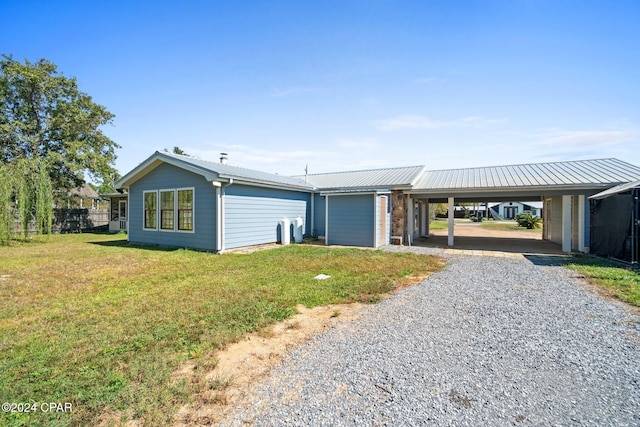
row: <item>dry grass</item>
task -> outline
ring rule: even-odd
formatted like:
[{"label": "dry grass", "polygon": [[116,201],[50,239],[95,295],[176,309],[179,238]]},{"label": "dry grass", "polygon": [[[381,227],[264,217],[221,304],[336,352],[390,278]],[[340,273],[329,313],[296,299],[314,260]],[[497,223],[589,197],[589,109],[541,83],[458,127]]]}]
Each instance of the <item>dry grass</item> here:
[{"label": "dry grass", "polygon": [[[437,258],[416,255],[298,245],[248,254],[215,255],[201,252],[128,246],[122,235],[81,234],[52,236],[49,242],[16,243],[0,249],[0,398],[4,402],[71,402],[74,413],[0,413],[0,425],[94,425],[107,420],[135,420],[142,425],[161,425],[169,422],[176,408],[190,401],[196,393],[213,385],[202,379],[172,381],[176,369],[188,360],[197,363],[213,350],[223,347],[252,331],[265,330],[274,322],[284,320],[293,314],[298,303],[310,307],[332,303],[376,301],[399,286],[403,277],[426,275],[440,267]],[[332,275],[331,280],[317,281],[312,278],[320,273]]]}]

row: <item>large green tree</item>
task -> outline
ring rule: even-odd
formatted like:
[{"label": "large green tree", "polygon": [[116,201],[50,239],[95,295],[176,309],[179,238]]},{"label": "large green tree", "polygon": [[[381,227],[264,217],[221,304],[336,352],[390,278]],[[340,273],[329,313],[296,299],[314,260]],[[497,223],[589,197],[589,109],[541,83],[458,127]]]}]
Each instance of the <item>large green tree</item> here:
[{"label": "large green tree", "polygon": [[26,60],[22,63],[3,53],[0,63],[0,162],[4,164],[14,164],[21,161],[38,158],[46,161],[54,188],[58,190],[68,190],[83,183],[86,174],[103,185],[111,185],[117,173],[113,165],[116,158],[115,151],[120,146],[101,132],[101,127],[112,122],[114,115],[104,107],[94,102],[90,96],[79,90],[75,77],[67,77],[58,71],[56,65],[44,58],[32,63]]}]

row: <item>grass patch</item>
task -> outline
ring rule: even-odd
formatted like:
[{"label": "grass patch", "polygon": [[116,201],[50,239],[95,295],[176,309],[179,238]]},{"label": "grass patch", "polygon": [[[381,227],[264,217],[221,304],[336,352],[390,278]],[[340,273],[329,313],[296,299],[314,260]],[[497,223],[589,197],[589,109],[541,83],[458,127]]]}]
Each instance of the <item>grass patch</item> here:
[{"label": "grass patch", "polygon": [[[483,229],[494,230],[521,231],[528,233],[541,233],[541,229],[529,229],[518,226],[516,220],[510,221],[505,220],[503,221],[485,220],[478,225]],[[437,218],[429,223],[430,230],[444,230],[448,229],[448,219]],[[466,219],[454,219],[455,224],[469,224],[474,223],[470,220]]]},{"label": "grass patch", "polygon": [[592,257],[576,255],[566,267],[581,273],[591,283],[600,287],[608,294],[612,296],[635,306],[640,307],[640,271],[628,268],[607,260]]},{"label": "grass patch", "polygon": [[528,229],[525,227],[519,227],[516,221],[483,221],[480,226],[484,229],[493,230],[519,231],[527,233],[536,233],[541,234],[542,231],[541,228],[533,229]]},{"label": "grass patch", "polygon": [[[428,274],[440,267],[438,258],[411,254],[397,254],[378,251],[295,245],[248,254],[226,254],[221,256],[194,251],[128,246],[122,235],[92,234],[53,235],[48,242],[18,242],[0,250],[0,402],[69,402],[73,404],[73,413],[0,413],[0,425],[96,425],[105,413],[120,420],[137,419],[145,425],[167,425],[178,406],[188,402],[199,387],[207,387],[206,382],[171,381],[173,372],[186,361],[199,359],[253,331],[260,330],[295,313],[296,304],[312,307],[332,303],[377,301],[407,275]],[[332,279],[321,281],[312,278],[320,273],[330,274]]]}]

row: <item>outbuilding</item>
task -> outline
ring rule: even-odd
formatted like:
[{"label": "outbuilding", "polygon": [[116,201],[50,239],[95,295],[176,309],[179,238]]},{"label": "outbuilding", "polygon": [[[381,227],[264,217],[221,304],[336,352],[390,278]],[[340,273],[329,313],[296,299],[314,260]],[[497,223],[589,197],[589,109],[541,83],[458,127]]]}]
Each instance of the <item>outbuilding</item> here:
[{"label": "outbuilding", "polygon": [[591,252],[599,256],[608,257],[636,264],[640,261],[640,180],[611,188],[590,197],[591,233]]}]

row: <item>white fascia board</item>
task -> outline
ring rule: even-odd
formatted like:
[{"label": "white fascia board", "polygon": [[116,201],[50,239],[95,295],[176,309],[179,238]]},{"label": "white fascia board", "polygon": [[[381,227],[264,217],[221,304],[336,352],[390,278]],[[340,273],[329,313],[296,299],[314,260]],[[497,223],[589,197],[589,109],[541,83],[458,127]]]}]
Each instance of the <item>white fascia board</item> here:
[{"label": "white fascia board", "polygon": [[[131,171],[117,181],[114,186],[117,189],[128,187],[149,173],[161,164],[166,163],[204,177],[209,182],[220,180],[220,178],[217,173],[204,170],[179,159],[170,156],[166,156],[157,151]],[[223,178],[222,182],[227,182]]]},{"label": "white fascia board", "polygon": [[440,189],[415,189],[407,191],[406,194],[415,195],[422,195],[432,197],[446,197],[450,195],[465,197],[470,194],[483,193],[503,194],[507,195],[511,193],[527,193],[546,194],[550,192],[557,192],[592,191],[596,191],[608,188],[611,185],[603,184],[579,184],[575,185],[568,185],[556,186],[552,185],[546,186],[529,186],[507,187],[492,187]]},{"label": "white fascia board", "polygon": [[391,194],[391,190],[365,190],[361,191],[321,191],[319,196],[344,196],[363,195],[367,195],[374,194],[378,195]]},{"label": "white fascia board", "polygon": [[240,179],[236,177],[224,175],[220,175],[220,178],[225,179],[234,183],[249,186],[266,188],[286,190],[291,190],[295,191],[313,193],[315,188],[312,187],[308,188],[304,187],[300,187],[293,185],[282,184],[261,182],[262,181],[246,180]]}]

